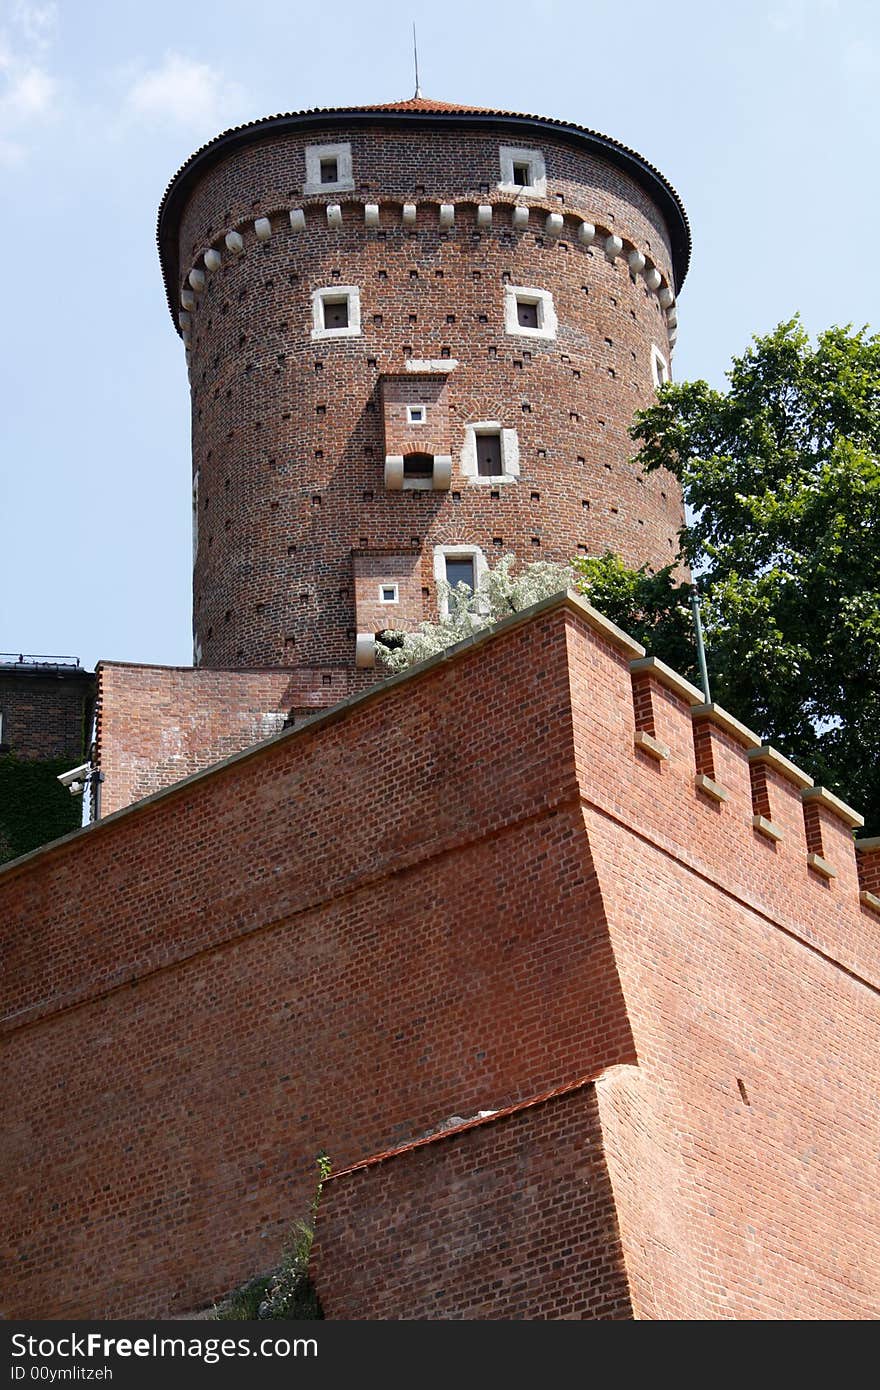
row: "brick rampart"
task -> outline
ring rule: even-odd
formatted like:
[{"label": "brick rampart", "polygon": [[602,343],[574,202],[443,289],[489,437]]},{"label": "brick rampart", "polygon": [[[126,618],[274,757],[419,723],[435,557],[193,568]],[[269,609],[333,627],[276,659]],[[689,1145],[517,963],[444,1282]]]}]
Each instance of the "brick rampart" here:
[{"label": "brick rampart", "polygon": [[[273,1261],[287,1223],[306,1211],[321,1148],[338,1170],[413,1139],[451,1116],[504,1107],[593,1075],[631,1302],[638,1317],[870,1317],[880,1310],[875,1162],[880,1136],[870,1098],[878,1089],[878,914],[866,899],[879,845],[853,850],[854,814],[714,707],[692,709],[694,689],[655,663],[646,672],[637,647],[576,599],[552,600],[416,671],[0,872],[0,919],[3,923],[4,1309],[22,1316],[183,1313]],[[694,729],[709,724],[714,777],[699,771]],[[633,682],[651,706],[651,744],[639,738]]]}]

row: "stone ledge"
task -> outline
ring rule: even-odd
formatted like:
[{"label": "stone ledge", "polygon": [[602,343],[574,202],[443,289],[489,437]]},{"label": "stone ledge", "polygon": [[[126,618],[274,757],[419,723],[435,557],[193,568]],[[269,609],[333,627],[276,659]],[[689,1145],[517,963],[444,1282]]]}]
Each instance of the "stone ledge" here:
[{"label": "stone ledge", "polygon": [[840,819],[849,827],[854,829],[861,828],[864,824],[864,817],[850,807],[827,789],[821,786],[814,786],[801,792],[801,797],[803,802],[807,804],[817,804],[822,806]]},{"label": "stone ledge", "polygon": [[728,800],[728,791],[705,774],[697,774],[695,777],[695,786],[697,790],[702,792],[708,797],[717,802],[724,802]]},{"label": "stone ledge", "polygon": [[758,748],[750,749],[747,755],[750,762],[765,764],[781,775],[802,788],[808,788],[814,785],[813,779],[808,776],[805,772],[770,745],[762,745]]},{"label": "stone ledge", "polygon": [[690,710],[694,721],[703,720],[712,723],[730,736],[752,748],[760,748],[761,740],[757,735],[728,712],[714,702],[693,704]]},{"label": "stone ledge", "polygon": [[635,660],[629,665],[633,675],[648,674],[654,677],[660,684],[680,697],[689,705],[699,705],[702,701],[702,692],[686,679],[655,656],[648,656]]},{"label": "stone ledge", "polygon": [[812,852],[807,855],[808,866],[825,879],[832,879],[837,877],[836,870],[820,855]]},{"label": "stone ledge", "polygon": [[752,823],[754,829],[768,839],[774,842],[780,842],[783,838],[783,831],[771,820],[761,815],[755,814]]},{"label": "stone ledge", "polygon": [[634,747],[659,762],[669,759],[670,755],[669,747],[656,739],[646,731],[637,731],[634,736]]}]

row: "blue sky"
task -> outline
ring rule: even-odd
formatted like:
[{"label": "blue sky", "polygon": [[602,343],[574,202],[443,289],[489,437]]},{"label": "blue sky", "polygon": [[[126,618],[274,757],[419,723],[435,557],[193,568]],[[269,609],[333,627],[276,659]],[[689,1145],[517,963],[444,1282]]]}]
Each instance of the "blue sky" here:
[{"label": "blue sky", "polygon": [[675,375],[721,383],[732,353],[798,310],[811,333],[836,322],[880,326],[880,277],[873,238],[880,219],[880,9],[873,0],[739,0],[738,4],[682,3],[570,4],[557,0],[363,4],[306,5],[297,0],[152,0],[149,5],[122,0],[0,0],[0,246],[3,266],[0,405],[0,650],[72,654],[91,666],[98,658],[179,664],[191,661],[189,398],[182,350],[166,310],[154,241],[156,210],[168,179],[198,145],[230,125],[278,111],[399,99],[412,95],[410,23],[418,23],[423,91],[434,98],[552,115],[602,130],[639,150],[665,173],[683,196],[693,227],[695,257],[680,303]]}]

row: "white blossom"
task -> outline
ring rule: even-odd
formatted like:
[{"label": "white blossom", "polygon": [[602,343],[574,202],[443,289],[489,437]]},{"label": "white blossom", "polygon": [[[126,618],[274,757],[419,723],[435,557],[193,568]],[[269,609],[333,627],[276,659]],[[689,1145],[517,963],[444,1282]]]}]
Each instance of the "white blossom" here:
[{"label": "white blossom", "polygon": [[377,640],[377,655],[381,664],[390,672],[399,672],[434,656],[475,633],[568,588],[573,577],[569,566],[544,561],[529,563],[515,575],[516,557],[509,553],[501,558],[495,567],[484,574],[474,594],[465,583],[453,588],[444,582],[437,586],[441,606],[445,598],[449,612],[435,623],[423,622],[415,632],[381,634]]}]

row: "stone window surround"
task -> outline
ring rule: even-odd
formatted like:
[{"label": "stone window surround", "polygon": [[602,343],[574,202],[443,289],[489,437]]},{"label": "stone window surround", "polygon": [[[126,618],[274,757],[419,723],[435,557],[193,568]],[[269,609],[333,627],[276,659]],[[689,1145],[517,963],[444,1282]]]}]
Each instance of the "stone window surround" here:
[{"label": "stone window surround", "polygon": [[[499,191],[517,196],[522,195],[537,197],[545,197],[547,192],[547,182],[545,160],[542,152],[533,148],[525,148],[502,146],[499,148],[500,168],[500,181],[497,186]],[[529,164],[530,180],[525,186],[514,182],[514,168],[515,164]]]},{"label": "stone window surround", "polygon": [[[353,337],[361,335],[361,319],[360,290],[358,286],[346,285],[333,285],[317,288],[312,293],[312,307],[313,325],[311,334],[312,340]],[[326,328],[324,320],[324,304],[328,301],[333,302],[345,298],[348,302],[348,326],[344,328]]]},{"label": "stone window surround", "polygon": [[[555,339],[557,335],[558,322],[551,292],[543,289],[508,284],[504,286],[504,307],[505,329],[506,334],[549,340]],[[519,322],[517,309],[520,302],[534,304],[537,308],[538,327],[534,328],[522,326]]]},{"label": "stone window surround", "polygon": [[[307,146],[305,152],[306,173],[303,194],[329,193],[353,190],[355,186],[353,174],[351,143],[339,143],[335,144]],[[337,181],[321,183],[321,162],[325,159],[337,159]]]},{"label": "stone window surround", "polygon": [[[379,584],[378,601],[383,604],[399,604],[399,586],[397,582],[389,582]],[[388,590],[393,590],[393,598],[386,598],[384,593]]]},{"label": "stone window surround", "polygon": [[653,383],[658,388],[672,379],[667,359],[659,350],[656,345],[652,343],[651,350],[651,368]]},{"label": "stone window surround", "polygon": [[435,545],[433,553],[433,566],[435,582],[438,586],[438,606],[440,618],[447,617],[449,613],[448,597],[440,586],[446,583],[446,557],[473,558],[475,583],[477,589],[489,567],[484,553],[478,545],[470,544]]},{"label": "stone window surround", "polygon": [[[468,423],[465,427],[465,437],[460,458],[461,473],[468,479],[469,484],[494,486],[500,483],[515,483],[520,474],[520,457],[518,435],[516,429],[504,428],[499,421],[479,421]],[[480,434],[497,432],[500,436],[502,471],[500,475],[480,475],[478,468],[477,451],[477,438]]]},{"label": "stone window surround", "polygon": [[[415,404],[408,404],[406,408],[407,412],[407,425],[421,426],[427,423],[427,419],[428,409],[426,404],[420,403]],[[414,418],[414,412],[419,412],[421,418]]]}]

